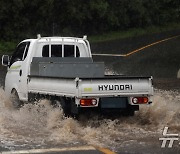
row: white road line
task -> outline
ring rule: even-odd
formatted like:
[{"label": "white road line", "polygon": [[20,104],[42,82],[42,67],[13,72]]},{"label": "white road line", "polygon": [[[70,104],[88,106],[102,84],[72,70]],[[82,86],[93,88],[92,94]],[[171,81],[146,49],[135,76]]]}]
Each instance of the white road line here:
[{"label": "white road line", "polygon": [[81,146],[79,147],[59,148],[43,149],[37,149],[23,150],[7,151],[0,152],[3,154],[22,154],[37,153],[43,153],[52,152],[56,152],[71,151],[78,151],[82,150],[84,151],[88,150],[86,151],[91,150],[95,150],[97,149],[91,146]]},{"label": "white road line", "polygon": [[109,56],[114,57],[112,56],[117,57],[125,57],[127,55],[125,54],[95,54],[95,53],[91,55],[96,56]]}]

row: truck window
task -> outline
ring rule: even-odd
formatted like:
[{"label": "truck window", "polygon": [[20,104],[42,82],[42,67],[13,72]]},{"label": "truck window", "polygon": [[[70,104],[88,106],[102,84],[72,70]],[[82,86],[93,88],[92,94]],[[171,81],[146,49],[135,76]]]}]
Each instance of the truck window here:
[{"label": "truck window", "polygon": [[[51,45],[51,57],[62,57],[62,45]],[[74,45],[64,45],[64,57],[74,57],[74,51],[75,53],[74,49]],[[49,45],[44,45],[42,51],[42,57],[49,57]],[[79,49],[76,45],[76,57],[79,57],[80,56]]]},{"label": "truck window", "polygon": [[22,42],[24,43],[20,43],[17,47],[11,58],[10,64],[11,66],[14,62],[18,61],[22,61],[26,58],[28,51],[30,43],[31,42]]},{"label": "truck window", "polygon": [[[51,57],[62,57],[62,45],[51,45]],[[45,45],[44,47],[43,45],[42,56],[45,57],[49,57],[49,45]]]},{"label": "truck window", "polygon": [[30,42],[26,42],[26,45],[23,57],[23,61],[27,56],[30,44]]},{"label": "truck window", "polygon": [[[64,45],[64,57],[74,57],[74,51],[75,53],[74,49],[74,45]],[[79,49],[76,45],[76,57],[79,57],[80,56],[79,51]]]}]

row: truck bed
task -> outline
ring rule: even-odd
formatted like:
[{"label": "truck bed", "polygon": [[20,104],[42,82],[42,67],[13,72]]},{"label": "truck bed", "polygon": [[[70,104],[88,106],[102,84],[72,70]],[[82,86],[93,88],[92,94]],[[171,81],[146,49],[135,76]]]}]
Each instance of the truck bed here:
[{"label": "truck bed", "polygon": [[153,95],[152,77],[135,77],[129,76],[107,75],[109,76],[104,75],[104,63],[98,63],[93,62],[91,58],[43,58],[35,57],[32,62],[30,70],[28,92],[31,93],[35,93],[52,95],[61,96],[82,98],[85,97],[112,97],[121,96],[119,97],[146,96]]},{"label": "truck bed", "polygon": [[36,76],[30,75],[29,78],[29,90],[27,90],[31,93],[36,93],[54,95],[58,96],[77,97],[111,97],[120,96],[124,97],[133,96],[144,96],[153,95],[152,78],[150,77],[139,77],[117,76],[107,76],[95,78],[77,78],[65,77],[67,78],[62,77],[40,76]]}]

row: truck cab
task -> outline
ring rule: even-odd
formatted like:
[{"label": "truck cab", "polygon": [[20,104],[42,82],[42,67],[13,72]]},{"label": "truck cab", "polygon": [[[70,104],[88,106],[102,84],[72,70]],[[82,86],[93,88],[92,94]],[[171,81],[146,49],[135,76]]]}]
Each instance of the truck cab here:
[{"label": "truck cab", "polygon": [[6,75],[5,84],[5,92],[9,97],[12,93],[17,92],[19,99],[23,101],[28,101],[28,85],[27,87],[28,79],[28,75],[30,75],[30,65],[32,61],[33,57],[64,57],[62,58],[71,57],[87,57],[91,58],[92,57],[89,43],[85,35],[83,38],[63,37],[45,37],[41,38],[40,34],[37,39],[28,39],[24,40],[17,45],[15,52],[14,52],[9,60],[8,61],[9,57],[6,55],[2,57],[2,65],[7,66],[8,66],[8,70]]}]

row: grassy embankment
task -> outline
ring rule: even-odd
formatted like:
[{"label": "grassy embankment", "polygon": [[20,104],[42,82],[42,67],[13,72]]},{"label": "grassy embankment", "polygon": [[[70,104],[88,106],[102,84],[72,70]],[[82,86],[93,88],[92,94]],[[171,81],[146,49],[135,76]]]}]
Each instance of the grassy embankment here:
[{"label": "grassy embankment", "polygon": [[106,33],[101,35],[89,36],[89,40],[93,43],[109,41],[114,40],[126,38],[128,38],[144,35],[148,34],[159,33],[173,30],[178,29],[180,28],[180,23],[171,23],[166,25],[160,26],[152,26],[145,28],[135,28],[123,31],[114,31]]},{"label": "grassy embankment", "polygon": [[10,42],[6,41],[0,41],[0,53],[1,55],[4,54],[12,53],[14,50],[17,44],[15,41]]},{"label": "grassy embankment", "polygon": [[[141,36],[141,35],[157,33],[161,32],[168,31],[180,28],[180,23],[172,23],[162,26],[153,26],[149,27],[142,29],[144,28],[135,28],[123,31],[119,31],[109,32],[104,34],[91,36],[88,36],[88,40],[89,39],[91,43],[95,43],[107,41],[119,39],[135,37],[136,36]],[[1,54],[11,53],[14,49],[19,41],[20,40],[10,41],[4,41],[0,40],[0,54],[3,55]]]}]

